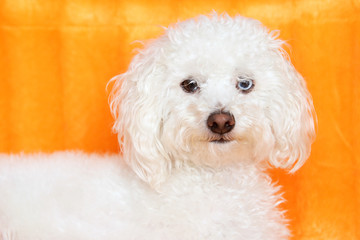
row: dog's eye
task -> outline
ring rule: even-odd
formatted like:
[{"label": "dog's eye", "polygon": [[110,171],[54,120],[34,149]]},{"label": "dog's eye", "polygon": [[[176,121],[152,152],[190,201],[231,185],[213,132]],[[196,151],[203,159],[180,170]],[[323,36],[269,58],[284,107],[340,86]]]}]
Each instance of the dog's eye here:
[{"label": "dog's eye", "polygon": [[196,81],[192,79],[187,79],[182,82],[181,83],[180,85],[185,92],[190,93],[194,93],[199,90],[199,87]]},{"label": "dog's eye", "polygon": [[244,93],[249,93],[255,85],[254,86],[254,81],[252,79],[245,77],[239,77],[238,80],[236,87],[236,88],[240,90]]}]

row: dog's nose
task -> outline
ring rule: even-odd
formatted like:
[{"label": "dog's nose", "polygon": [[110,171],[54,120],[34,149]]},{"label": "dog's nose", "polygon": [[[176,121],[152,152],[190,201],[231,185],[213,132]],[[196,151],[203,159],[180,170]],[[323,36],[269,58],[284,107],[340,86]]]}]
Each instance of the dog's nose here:
[{"label": "dog's nose", "polygon": [[235,125],[235,121],[234,117],[231,113],[227,112],[215,112],[210,115],[207,120],[207,125],[210,130],[214,133],[220,134],[224,134],[229,132],[233,129]]}]

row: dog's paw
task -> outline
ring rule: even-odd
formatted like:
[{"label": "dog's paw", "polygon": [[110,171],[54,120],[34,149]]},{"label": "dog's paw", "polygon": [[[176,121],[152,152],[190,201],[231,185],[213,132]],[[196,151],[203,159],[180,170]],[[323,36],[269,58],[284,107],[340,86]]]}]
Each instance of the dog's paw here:
[{"label": "dog's paw", "polygon": [[0,233],[0,240],[16,240],[15,235],[12,231],[8,230],[1,230]]}]

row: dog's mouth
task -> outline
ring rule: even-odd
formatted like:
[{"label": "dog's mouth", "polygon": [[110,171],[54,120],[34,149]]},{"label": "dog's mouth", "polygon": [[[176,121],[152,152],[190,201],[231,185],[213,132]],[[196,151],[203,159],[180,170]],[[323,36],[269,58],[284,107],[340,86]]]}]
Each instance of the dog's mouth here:
[{"label": "dog's mouth", "polygon": [[213,140],[212,140],[209,142],[222,144],[230,142],[233,140],[226,139],[222,137],[221,138]]}]

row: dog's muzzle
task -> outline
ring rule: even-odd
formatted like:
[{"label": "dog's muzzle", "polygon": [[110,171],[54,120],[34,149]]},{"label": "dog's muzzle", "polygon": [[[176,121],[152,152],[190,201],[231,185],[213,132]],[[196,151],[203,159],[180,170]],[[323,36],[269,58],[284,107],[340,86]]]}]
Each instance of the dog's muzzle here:
[{"label": "dog's muzzle", "polygon": [[208,119],[207,120],[207,126],[211,131],[212,132],[216,134],[223,135],[230,132],[234,127],[235,125],[235,121],[234,117],[231,113],[227,112],[224,112],[218,111],[209,115]]}]

